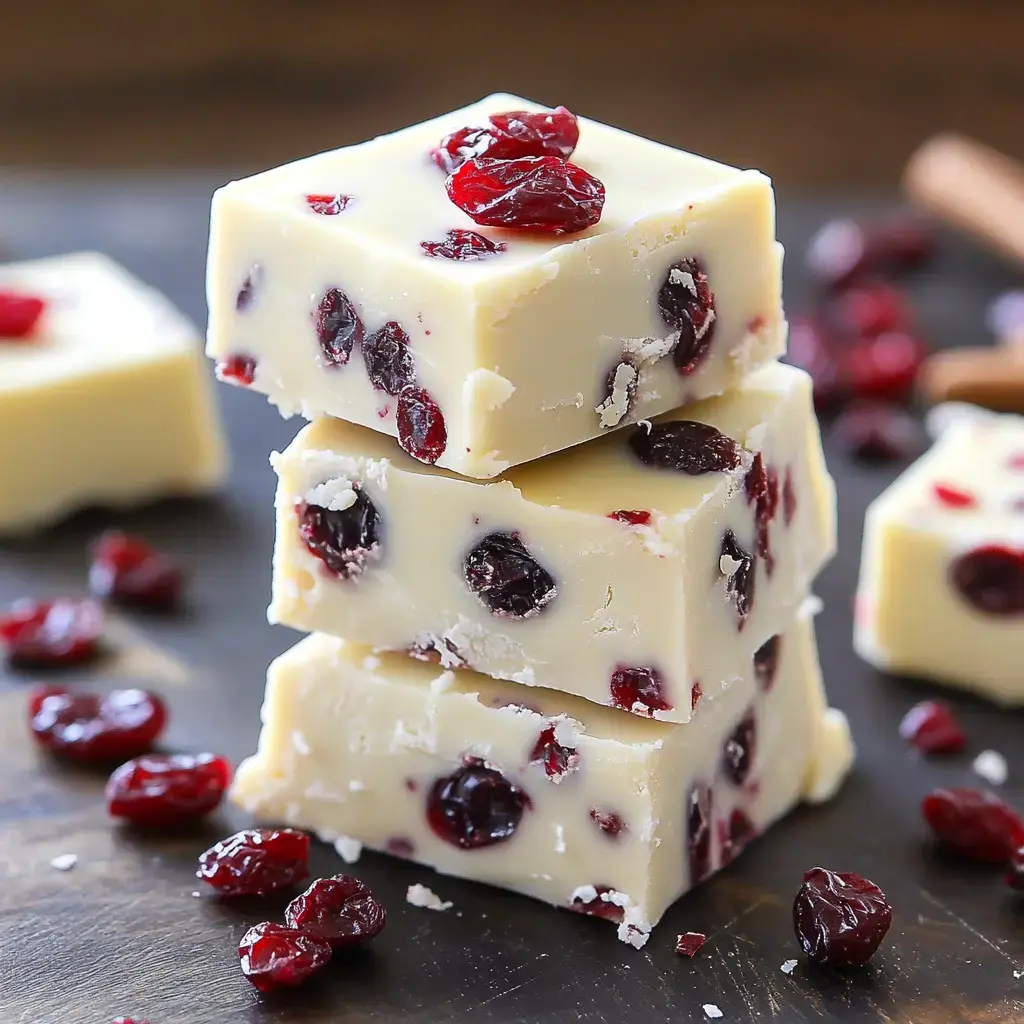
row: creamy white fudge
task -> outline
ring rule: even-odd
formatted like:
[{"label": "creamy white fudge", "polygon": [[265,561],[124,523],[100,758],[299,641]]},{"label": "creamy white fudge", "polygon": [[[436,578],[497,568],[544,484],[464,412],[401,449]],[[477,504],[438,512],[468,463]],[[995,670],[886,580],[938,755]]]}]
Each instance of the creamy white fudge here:
[{"label": "creamy white fudge", "polygon": [[0,267],[0,293],[42,302],[42,313],[30,331],[19,337],[0,336],[0,532],[20,532],[42,527],[85,505],[124,506],[166,495],[204,492],[220,483],[225,470],[225,449],[197,329],[162,296],[105,256],[95,253],[79,253]]},{"label": "creamy white fudge", "polygon": [[1024,704],[1024,417],[977,412],[949,425],[932,449],[901,475],[867,510],[854,636],[857,653],[875,666],[896,673],[924,677],[974,691],[1004,704]]},{"label": "creamy white fudge", "polygon": [[835,545],[834,489],[824,465],[808,376],[798,369],[775,363],[749,376],[738,390],[511,470],[500,482],[476,482],[412,460],[385,436],[338,420],[322,419],[303,429],[285,453],[272,456],[279,479],[271,620],[299,629],[327,633],[383,649],[404,650],[521,683],[551,687],[658,719],[685,722],[701,692],[709,695],[748,672],[755,651],[788,624]]},{"label": "creamy white fudge", "polygon": [[833,795],[852,763],[853,749],[845,716],[827,708],[819,671],[810,612],[806,607],[773,642],[772,657],[712,701],[704,701],[686,727],[648,721],[547,690],[531,690],[464,670],[451,671],[314,633],[278,659],[270,668],[258,752],[238,767],[232,799],[261,818],[314,831],[352,859],[362,845],[428,864],[439,871],[513,889],[550,903],[617,921],[621,939],[640,947],[650,929],[681,894],[731,861],[748,842],[801,800],[823,801]]},{"label": "creamy white fudge", "polygon": [[[783,353],[786,333],[781,304],[782,249],[775,240],[774,196],[769,179],[756,171],[733,168],[580,118],[578,145],[569,159],[599,178],[607,190],[601,221],[581,233],[558,235],[479,226],[448,199],[445,176],[429,155],[449,133],[501,111],[546,109],[519,97],[494,94],[481,102],[369,142],[314,156],[224,185],[213,198],[207,285],[209,315],[208,354],[225,368],[231,359],[247,359],[253,371],[243,379],[287,414],[331,415],[396,436],[416,456],[470,477],[490,478],[513,466],[582,442],[614,426],[652,416],[735,386],[744,374]],[[471,252],[471,259],[444,258],[454,251]]]}]

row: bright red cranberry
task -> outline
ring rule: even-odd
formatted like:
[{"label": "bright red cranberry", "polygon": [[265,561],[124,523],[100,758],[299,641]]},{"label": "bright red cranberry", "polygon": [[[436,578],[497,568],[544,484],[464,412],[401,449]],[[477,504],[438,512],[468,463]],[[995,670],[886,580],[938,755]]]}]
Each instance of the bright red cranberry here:
[{"label": "bright red cranberry", "polygon": [[7,291],[0,291],[0,340],[8,341],[28,338],[34,331],[45,309],[46,303],[38,297]]},{"label": "bright red cranberry", "polygon": [[921,367],[928,354],[928,349],[920,339],[913,335],[900,331],[892,331],[856,342],[845,352],[845,372],[850,391],[855,397],[900,402],[905,401],[911,396]]},{"label": "bright red cranberry", "polygon": [[699,681],[695,681],[692,685],[691,692],[691,713],[693,713],[696,709],[702,696],[703,696],[701,683]]},{"label": "bright red cranberry", "polygon": [[719,562],[720,568],[727,559],[732,564],[726,580],[726,595],[734,604],[738,617],[738,626],[741,630],[752,607],[755,595],[756,573],[756,564],[754,556],[742,548],[731,529],[727,529],[723,535],[719,553]]},{"label": "bright red cranberry", "polygon": [[415,380],[415,368],[413,356],[409,348],[409,336],[397,321],[389,321],[376,331],[366,337],[362,344],[363,356],[369,378],[374,388],[393,396],[399,395],[403,389],[413,384]]},{"label": "bright red cranberry", "polygon": [[635,456],[643,463],[654,468],[671,470],[689,475],[698,475],[735,469],[740,465],[742,446],[711,425],[695,421],[675,420],[654,424],[650,426],[638,425],[628,437],[628,443]]},{"label": "bright red cranberry", "polygon": [[525,810],[530,804],[528,796],[495,768],[488,767],[480,758],[467,758],[465,764],[447,776],[439,778],[432,785],[427,801],[427,821],[434,833],[447,842],[464,849],[474,849],[494,845],[508,840],[515,834]]},{"label": "bright red cranberry", "polygon": [[95,545],[89,573],[90,590],[95,597],[120,603],[158,609],[169,609],[178,603],[184,581],[184,571],[145,541],[119,531],[111,531],[102,535]]},{"label": "bright red cranberry", "polygon": [[652,515],[650,511],[644,510],[618,510],[607,514],[607,518],[609,518],[628,525],[639,526],[648,526],[652,521]]},{"label": "bright red cranberry", "polygon": [[514,618],[528,618],[540,613],[557,595],[557,586],[554,578],[531,553],[516,534],[495,532],[487,535],[470,550],[464,559],[464,578],[469,588],[494,615]]},{"label": "bright red cranberry", "polygon": [[17,602],[0,616],[0,644],[5,650],[8,663],[14,668],[43,669],[78,665],[93,660],[99,653],[103,622],[103,608],[92,600],[58,598],[44,601],[25,600]]},{"label": "bright red cranberry", "polygon": [[688,256],[669,267],[658,293],[657,302],[661,318],[671,330],[679,332],[679,338],[672,351],[673,361],[682,376],[691,375],[705,359],[713,338],[716,317],[714,293],[710,289],[706,272],[700,259]]},{"label": "bright red cranberry", "polygon": [[795,516],[797,509],[797,498],[793,475],[791,467],[787,466],[785,471],[782,492],[783,519],[786,526],[790,526]]},{"label": "bright red cranberry", "polygon": [[477,127],[465,127],[451,133],[442,140],[440,146],[431,150],[431,160],[448,175],[468,160],[482,156],[493,141],[493,135],[487,128]]},{"label": "bright red cranberry", "polygon": [[988,615],[1013,616],[1024,614],[1024,551],[993,544],[979,547],[957,558],[952,564],[950,570],[951,581],[964,599],[976,609]]},{"label": "bright red cranberry", "polygon": [[567,774],[578,769],[580,759],[577,749],[560,744],[556,737],[556,726],[550,723],[540,733],[531,753],[530,764],[543,764],[547,776],[557,782]]},{"label": "bright red cranberry", "polygon": [[333,288],[328,290],[320,301],[315,316],[315,328],[324,361],[329,366],[342,366],[348,363],[355,343],[361,343],[364,335],[364,326],[351,300],[339,289]]},{"label": "bright red cranberry", "polygon": [[943,702],[927,700],[917,704],[908,711],[900,723],[899,730],[900,736],[917,749],[925,753],[943,754],[960,752],[966,744],[966,737],[949,706]]},{"label": "bright red cranberry", "polygon": [[1016,811],[995,795],[987,791],[965,788],[940,788],[932,791],[922,800],[921,811],[926,821],[939,840],[960,854],[971,859],[991,863],[1006,863],[1017,848],[1024,845],[1024,824]]},{"label": "bright red cranberry", "polygon": [[575,116],[564,107],[558,107],[554,112],[538,112],[516,111],[491,115],[489,128],[463,128],[444,137],[439,148],[431,152],[435,163],[449,174],[468,160],[485,156],[492,159],[511,160],[527,157],[554,157],[567,159],[575,149],[579,136],[578,122]]},{"label": "bright red cranberry", "polygon": [[404,450],[419,461],[429,464],[435,464],[446,450],[447,438],[446,425],[441,410],[429,392],[422,388],[407,387],[399,394],[396,417],[399,444]]},{"label": "bright red cranberry", "polygon": [[746,782],[752,768],[755,757],[757,728],[753,710],[749,710],[730,735],[723,746],[722,765],[726,777],[737,786],[741,786]]},{"label": "bright red cranberry", "polygon": [[801,948],[812,961],[821,966],[852,966],[864,964],[873,956],[889,929],[892,919],[892,909],[883,892],[872,882],[855,873],[838,873],[816,866],[807,872],[795,898],[793,910],[794,929]]},{"label": "bright red cranberry", "polygon": [[308,875],[307,865],[310,842],[309,836],[302,832],[290,829],[247,829],[239,832],[217,843],[199,857],[197,877],[212,887],[222,896],[264,895],[302,880]]},{"label": "bright red cranberry", "polygon": [[383,530],[382,517],[364,489],[355,490],[356,500],[345,509],[333,509],[303,502],[296,509],[300,535],[308,551],[323,562],[326,567],[342,579],[354,579],[360,576],[370,561],[379,558],[381,537]]},{"label": "bright red cranberry", "polygon": [[690,791],[686,799],[687,847],[691,886],[708,877],[712,872],[711,854],[712,824],[712,792],[710,787],[703,783],[696,783]]},{"label": "bright red cranberry", "polygon": [[239,386],[247,387],[253,385],[258,362],[255,356],[244,354],[235,354],[226,357],[216,363],[215,370],[216,375],[219,380]]},{"label": "bright red cranberry", "polygon": [[145,755],[126,762],[111,775],[106,786],[107,809],[111,815],[145,827],[173,827],[200,819],[218,806],[231,780],[232,770],[226,759],[209,753],[195,755],[183,754]]},{"label": "bright red cranberry", "polygon": [[618,837],[626,828],[625,824],[620,816],[614,812],[602,812],[595,808],[590,810],[590,818],[597,826],[601,832],[612,838]]},{"label": "bright red cranberry", "polygon": [[756,827],[745,812],[739,808],[735,808],[730,815],[728,822],[720,820],[718,824],[720,852],[720,862],[722,867],[730,864],[757,835]]},{"label": "bright red cranberry", "polygon": [[248,929],[238,947],[242,973],[259,992],[270,993],[282,988],[296,986],[304,982],[331,959],[331,946],[293,928],[272,922],[265,922]]},{"label": "bright red cranberry", "polygon": [[386,914],[384,908],[369,889],[357,878],[345,874],[318,879],[301,895],[295,898],[286,909],[285,918],[288,925],[338,950],[375,937],[382,931],[386,923]]},{"label": "bright red cranberry", "polygon": [[484,259],[506,252],[508,248],[506,243],[494,241],[472,230],[460,229],[450,229],[442,241],[422,241],[420,245],[427,255],[432,257],[458,261],[471,261]]},{"label": "bright red cranberry", "polygon": [[675,949],[677,954],[692,958],[702,947],[706,941],[706,935],[702,933],[690,932],[678,935]]},{"label": "bright red cranberry", "polygon": [[349,204],[353,200],[351,196],[340,194],[309,194],[305,196],[306,205],[314,213],[325,216],[332,216],[340,214]]},{"label": "bright red cranberry", "polygon": [[1008,862],[1005,877],[1006,884],[1016,890],[1024,890],[1024,846],[1019,846],[1013,852]]},{"label": "bright red cranberry", "polygon": [[781,654],[782,640],[781,635],[773,635],[755,652],[753,663],[755,677],[761,690],[770,691],[774,684],[778,669]]},{"label": "bright red cranberry", "polygon": [[870,338],[889,332],[906,330],[912,323],[912,315],[903,294],[887,284],[877,283],[860,285],[845,292],[836,301],[836,315],[842,326],[856,338]]},{"label": "bright red cranberry", "polygon": [[610,900],[602,899],[603,895],[610,893],[614,891],[611,887],[603,885],[593,886],[595,893],[595,897],[585,901],[579,896],[574,897],[568,908],[574,912],[616,922],[621,922],[623,917],[623,907]]},{"label": "bright red cranberry", "polygon": [[656,711],[668,711],[673,709],[664,694],[665,682],[660,670],[648,667],[634,667],[619,665],[612,674],[610,686],[611,702],[613,706],[649,717],[653,716]]},{"label": "bright red cranberry", "polygon": [[843,367],[838,356],[836,343],[821,320],[814,317],[798,316],[793,318],[790,326],[786,359],[793,365],[805,370],[812,377],[814,405],[819,412],[831,410],[845,397],[847,385]]},{"label": "bright red cranberry", "polygon": [[602,183],[583,169],[556,157],[528,157],[514,160],[473,159],[465,162],[447,179],[446,186],[450,200],[480,225],[538,231],[559,234],[581,231],[599,222],[605,199],[605,190]]},{"label": "bright red cranberry", "polygon": [[834,437],[851,456],[859,461],[876,464],[894,461],[908,461],[918,455],[924,446],[924,434],[918,421],[905,410],[897,406],[874,402],[859,402],[851,405],[840,414],[833,427]]},{"label": "bright red cranberry", "polygon": [[158,695],[137,689],[115,690],[103,696],[92,693],[74,693],[51,687],[35,689],[29,696],[30,727],[34,738],[40,745],[61,757],[83,763],[100,764],[123,761],[150,751],[164,729],[167,718],[166,706]]}]

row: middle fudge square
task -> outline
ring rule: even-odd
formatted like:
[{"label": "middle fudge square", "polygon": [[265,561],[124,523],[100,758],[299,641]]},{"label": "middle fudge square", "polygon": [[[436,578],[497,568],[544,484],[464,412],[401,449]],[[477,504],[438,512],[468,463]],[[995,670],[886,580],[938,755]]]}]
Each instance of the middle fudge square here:
[{"label": "middle fudge square", "polygon": [[808,376],[798,369],[774,363],[747,377],[739,389],[517,468],[495,483],[475,481],[414,461],[384,435],[326,418],[306,427],[284,454],[272,458],[279,477],[271,621],[379,648],[407,652],[502,679],[561,690],[647,717],[686,723],[702,695],[712,697],[766,658],[835,547],[835,492],[824,465]]}]

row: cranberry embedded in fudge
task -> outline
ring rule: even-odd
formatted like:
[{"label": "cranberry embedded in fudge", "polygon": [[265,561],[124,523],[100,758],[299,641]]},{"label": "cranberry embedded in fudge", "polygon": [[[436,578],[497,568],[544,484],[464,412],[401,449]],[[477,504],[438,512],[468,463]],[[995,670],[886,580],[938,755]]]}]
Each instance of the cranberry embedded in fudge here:
[{"label": "cranberry embedded in fudge", "polygon": [[464,765],[449,775],[435,780],[427,799],[427,820],[433,832],[444,841],[465,849],[475,849],[505,842],[512,838],[519,826],[524,812],[530,805],[529,797],[495,768],[487,765],[479,758],[467,757]]},{"label": "cranberry embedded in fudge", "polygon": [[529,551],[517,534],[491,533],[478,542],[464,558],[464,578],[471,591],[481,600],[494,615],[515,618],[527,618],[539,614],[557,595],[557,586],[554,578]]},{"label": "cranberry embedded in fudge", "polygon": [[335,574],[344,579],[359,578],[369,562],[382,556],[380,546],[383,524],[380,513],[363,488],[355,490],[355,500],[343,509],[329,508],[304,502],[296,509],[302,541],[307,549]]}]

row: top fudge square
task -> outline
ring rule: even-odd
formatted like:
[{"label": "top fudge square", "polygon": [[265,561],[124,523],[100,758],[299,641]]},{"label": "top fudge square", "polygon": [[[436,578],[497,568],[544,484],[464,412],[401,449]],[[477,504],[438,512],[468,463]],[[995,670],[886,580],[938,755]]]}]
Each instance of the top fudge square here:
[{"label": "top fudge square", "polygon": [[209,311],[208,352],[222,377],[260,390],[287,415],[332,416],[392,434],[412,456],[470,477],[491,478],[508,468],[585,441],[623,423],[639,421],[733,387],[749,371],[783,354],[786,330],[781,304],[782,249],[775,239],[774,197],[769,179],[757,171],[736,169],[582,118],[570,162],[600,180],[606,192],[600,220],[583,230],[569,233],[481,226],[448,198],[445,168],[457,160],[437,146],[465,126],[486,126],[495,113],[547,109],[515,96],[495,95],[468,107],[368,142],[320,154],[224,185],[213,198],[207,286]]}]

